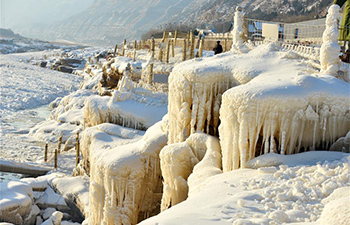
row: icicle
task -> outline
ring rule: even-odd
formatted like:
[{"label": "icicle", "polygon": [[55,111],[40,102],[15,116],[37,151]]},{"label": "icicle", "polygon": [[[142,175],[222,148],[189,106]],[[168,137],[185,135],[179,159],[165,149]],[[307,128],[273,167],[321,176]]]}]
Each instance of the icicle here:
[{"label": "icicle", "polygon": [[284,155],[286,153],[284,152],[285,144],[286,132],[284,131],[282,131],[282,135],[281,148],[280,154]]}]

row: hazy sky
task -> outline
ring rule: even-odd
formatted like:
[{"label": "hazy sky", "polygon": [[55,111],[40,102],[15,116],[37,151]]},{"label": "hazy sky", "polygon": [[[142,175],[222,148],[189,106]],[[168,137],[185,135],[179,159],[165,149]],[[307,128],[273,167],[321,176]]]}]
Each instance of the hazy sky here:
[{"label": "hazy sky", "polygon": [[0,6],[1,10],[0,14],[1,22],[0,27],[5,28],[10,28],[21,27],[34,24],[41,23],[45,23],[62,20],[68,18],[68,17],[80,12],[89,7],[94,0],[0,0],[1,5]]}]

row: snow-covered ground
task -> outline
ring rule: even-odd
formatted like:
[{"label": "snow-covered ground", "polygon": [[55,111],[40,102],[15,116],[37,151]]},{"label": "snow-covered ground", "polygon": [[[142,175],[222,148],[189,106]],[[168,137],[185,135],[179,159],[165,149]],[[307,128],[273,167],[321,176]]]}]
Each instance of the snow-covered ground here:
[{"label": "snow-covered ground", "polygon": [[37,146],[34,139],[28,136],[29,128],[33,126],[37,123],[48,118],[49,112],[48,104],[58,97],[62,97],[77,89],[81,81],[81,77],[50,70],[26,63],[29,59],[42,57],[45,55],[52,55],[60,53],[60,51],[46,51],[42,52],[0,55],[1,93],[0,99],[1,103],[0,108],[0,118],[1,126],[0,146],[1,158],[14,159],[17,161],[36,161],[39,155],[43,154],[43,146]]}]

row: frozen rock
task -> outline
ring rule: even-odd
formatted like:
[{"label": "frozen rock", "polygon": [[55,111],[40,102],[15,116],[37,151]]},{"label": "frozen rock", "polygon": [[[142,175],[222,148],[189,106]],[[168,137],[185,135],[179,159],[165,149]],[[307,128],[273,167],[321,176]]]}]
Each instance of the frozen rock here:
[{"label": "frozen rock", "polygon": [[33,191],[32,193],[32,188],[28,185],[21,182],[13,181],[6,181],[1,183],[0,184],[0,188],[1,192],[0,199],[0,221],[5,221],[10,222],[16,224],[24,224],[25,221],[28,220],[28,216],[31,216],[32,206],[33,202],[32,201]]},{"label": "frozen rock", "polygon": [[143,138],[137,142],[108,149],[96,148],[90,151],[90,210],[90,214],[89,219],[91,224],[136,224],[139,220],[158,213],[160,204],[162,187],[160,166],[159,163],[159,151],[163,148],[167,141],[167,137],[161,130],[161,124],[158,123],[147,130]]},{"label": "frozen rock", "polygon": [[50,218],[43,223],[41,224],[44,225],[60,225],[61,223],[62,218],[63,216],[62,212],[57,211],[53,213]]},{"label": "frozen rock", "polygon": [[289,80],[281,74],[279,83],[271,81],[265,85],[262,77],[258,77],[247,84],[231,89],[224,93],[220,113],[221,124],[220,129],[220,136],[223,158],[223,170],[228,171],[246,166],[247,161],[259,155],[270,153],[290,154],[319,149],[327,150],[336,139],[346,134],[350,128],[348,117],[349,106],[343,104],[348,98],[348,92],[349,84],[330,75],[297,75],[296,80]]},{"label": "frozen rock", "polygon": [[46,220],[50,217],[51,217],[52,214],[57,211],[55,208],[54,208],[49,207],[45,209],[42,215],[42,217],[45,221]]}]

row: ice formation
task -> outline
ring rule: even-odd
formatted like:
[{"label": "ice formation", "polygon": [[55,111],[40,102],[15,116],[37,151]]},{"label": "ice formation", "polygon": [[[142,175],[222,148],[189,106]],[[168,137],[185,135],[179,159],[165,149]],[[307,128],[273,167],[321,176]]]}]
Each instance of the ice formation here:
[{"label": "ice formation", "polygon": [[[142,139],[133,143],[112,148],[109,148],[105,145],[112,142],[112,138],[107,136],[102,137],[101,146],[95,146],[95,148],[90,150],[90,215],[89,219],[91,224],[136,224],[141,219],[146,218],[159,212],[159,208],[161,197],[162,186],[159,159],[159,152],[167,142],[167,138],[161,129],[161,124],[158,123],[149,128]],[[97,135],[94,139],[99,139]]]},{"label": "ice formation", "polygon": [[210,64],[207,64],[207,60],[197,60],[194,65],[193,61],[182,63],[175,67],[169,78],[169,102],[168,106],[169,128],[169,143],[173,143],[182,142],[194,132],[199,131],[212,134],[217,135],[217,128],[219,124],[219,110],[221,102],[221,94],[234,85],[232,74],[229,68],[223,66],[217,69]]},{"label": "ice formation", "polygon": [[244,38],[244,30],[243,26],[244,20],[244,13],[241,7],[239,6],[237,6],[236,11],[234,17],[234,26],[232,31],[232,35],[233,41],[231,51],[239,53],[245,53],[249,51],[249,49],[246,45]]},{"label": "ice formation", "polygon": [[112,97],[106,96],[92,96],[85,101],[84,112],[84,123],[85,127],[93,126],[107,122],[121,125],[127,127],[141,130],[145,130],[153,124],[161,119],[166,113],[166,95],[156,95],[144,89],[137,89],[132,92],[128,92],[116,90],[113,93]]},{"label": "ice formation", "polygon": [[278,82],[265,82],[260,76],[250,82],[251,85],[244,85],[231,89],[224,94],[220,114],[221,123],[220,128],[220,136],[223,158],[223,171],[229,171],[241,167],[245,167],[247,161],[258,155],[274,152],[282,154],[292,154],[310,150],[327,149],[340,137],[344,136],[350,129],[349,107],[348,103],[349,84],[330,75],[307,75],[299,74],[291,80],[279,74]]},{"label": "ice formation", "polygon": [[327,73],[331,74],[336,75],[339,69],[339,64],[340,62],[338,57],[340,49],[338,42],[339,34],[338,26],[339,14],[340,7],[336,4],[332,4],[328,10],[328,14],[326,20],[326,28],[323,34],[323,43],[321,47],[320,53],[321,71],[323,73]]},{"label": "ice formation", "polygon": [[[163,185],[163,193],[161,206],[161,210],[163,211],[170,207],[183,201],[188,197],[189,188],[193,193],[193,189],[197,189],[204,181],[208,177],[216,174],[221,173],[221,162],[220,145],[218,139],[209,135],[201,133],[194,133],[184,142],[167,145],[160,151],[160,159],[162,174],[164,180]],[[190,176],[189,180],[186,179]]]}]

